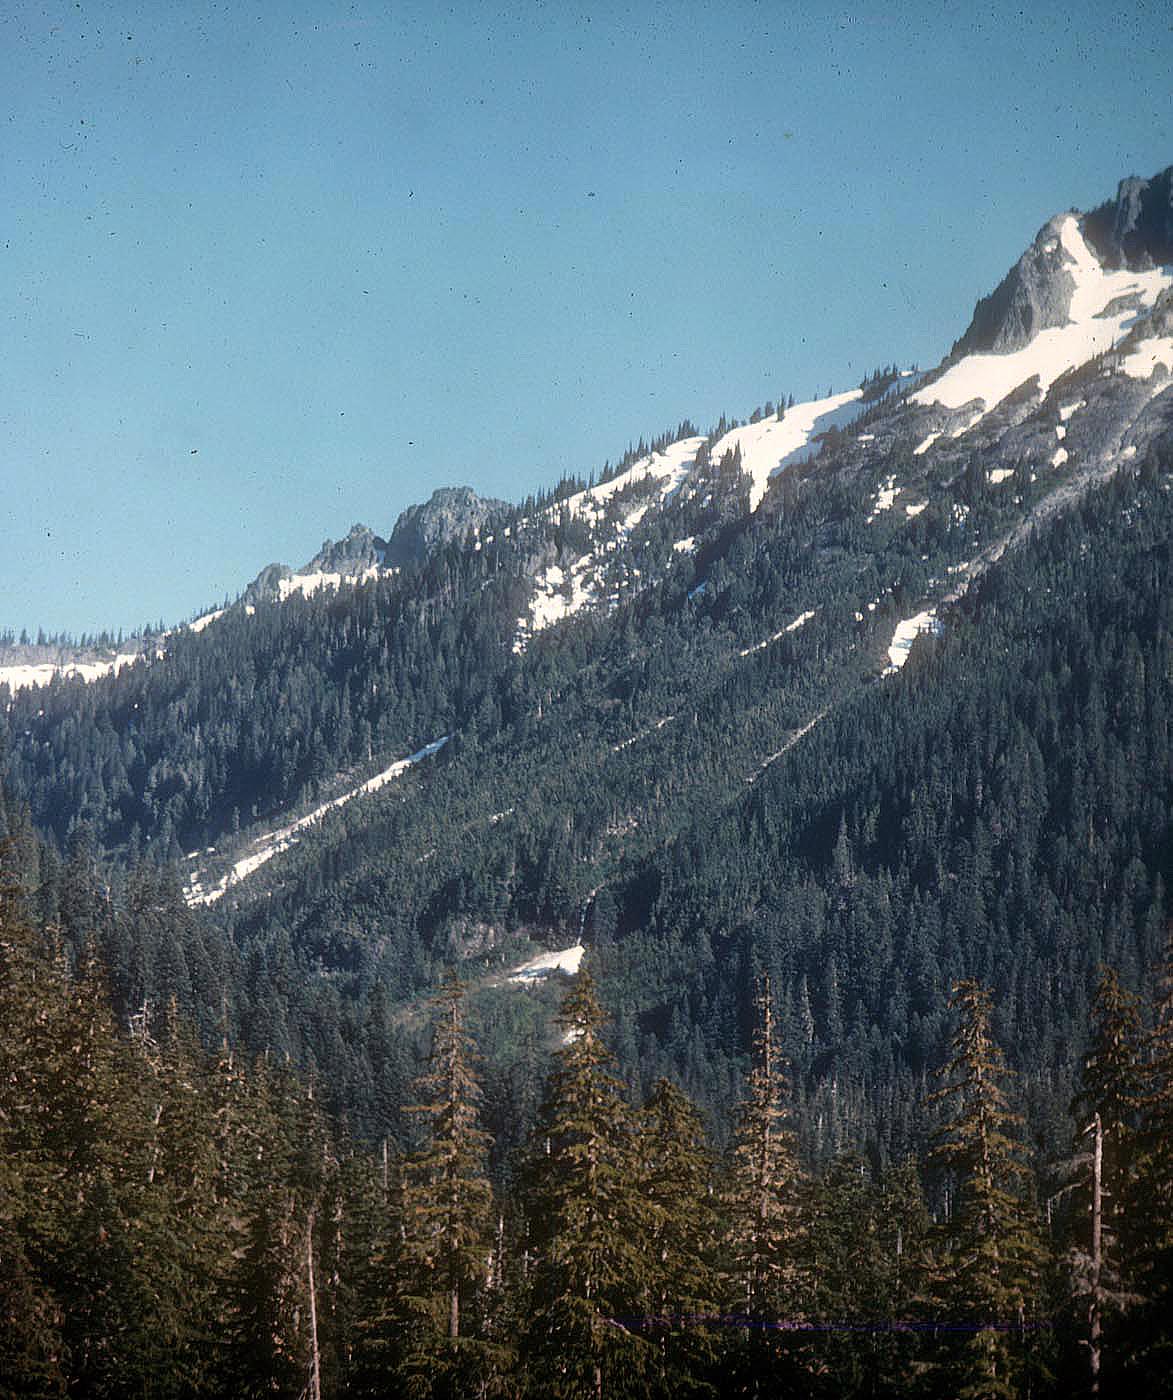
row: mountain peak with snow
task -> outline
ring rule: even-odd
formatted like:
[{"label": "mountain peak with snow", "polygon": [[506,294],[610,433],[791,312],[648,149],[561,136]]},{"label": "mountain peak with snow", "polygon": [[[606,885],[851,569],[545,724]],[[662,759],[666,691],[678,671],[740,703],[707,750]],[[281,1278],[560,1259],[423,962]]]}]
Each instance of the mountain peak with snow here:
[{"label": "mountain peak with snow", "polygon": [[1004,353],[1021,349],[1039,332],[1066,323],[1075,282],[1070,266],[1073,258],[1063,239],[1063,231],[1071,215],[1056,215],[1044,225],[1031,245],[994,291],[977,302],[970,326],[954,347],[951,358],[982,352]]},{"label": "mountain peak with snow", "polygon": [[[1173,262],[1173,166],[1147,181],[1132,176],[1120,182],[1116,198],[1087,214],[1072,211],[1052,217],[995,290],[978,301],[969,328],[952,349],[950,362],[981,353],[1006,354],[1021,350],[1043,332],[1064,327],[1077,320],[1101,286],[1109,286],[1109,273],[1147,273]],[[1091,314],[1102,314],[1108,304],[1107,300]]]}]

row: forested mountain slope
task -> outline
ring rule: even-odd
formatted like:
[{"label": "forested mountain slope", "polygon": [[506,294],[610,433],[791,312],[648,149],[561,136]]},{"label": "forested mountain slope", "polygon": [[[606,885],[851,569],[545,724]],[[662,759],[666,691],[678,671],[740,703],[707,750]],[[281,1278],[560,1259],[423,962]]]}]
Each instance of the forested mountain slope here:
[{"label": "forested mountain slope", "polygon": [[[718,1121],[745,1055],[750,984],[766,968],[781,992],[784,1048],[795,1064],[803,1147],[820,1157],[851,1141],[897,1153],[916,1135],[911,1090],[940,1049],[944,992],[962,974],[988,980],[1037,1130],[1068,1091],[1096,960],[1106,956],[1135,978],[1157,955],[1169,865],[1169,475],[1173,459],[1173,269],[1161,267],[1160,205],[1128,191],[1102,210],[1052,219],[933,374],[880,369],[857,387],[804,404],[773,404],[703,435],[687,422],[600,473],[509,509],[456,494],[402,528],[400,551],[361,527],[301,571],[269,571],[234,605],[162,637],[161,652],[90,683],[64,677],[12,692],[5,711],[8,793],[58,849],[29,857],[28,886],[74,938],[101,931],[125,1007],[162,1003],[178,985],[209,1033],[223,1020],[251,1042],[318,1065],[336,1102],[364,1131],[396,1131],[415,1002],[452,962],[482,981],[495,1129],[529,1113],[547,1039],[539,999],[488,984],[531,943],[592,945],[625,1074],[645,1087],[671,1069]],[[124,915],[134,891],[150,888],[158,948]]]}]

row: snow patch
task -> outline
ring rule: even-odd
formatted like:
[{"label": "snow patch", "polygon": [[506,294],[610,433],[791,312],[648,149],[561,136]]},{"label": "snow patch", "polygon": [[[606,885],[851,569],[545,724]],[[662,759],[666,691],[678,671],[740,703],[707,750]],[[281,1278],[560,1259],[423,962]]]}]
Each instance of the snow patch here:
[{"label": "snow patch", "polygon": [[252,851],[234,863],[230,870],[208,890],[204,890],[198,878],[192,877],[184,894],[189,906],[213,904],[225,895],[230,888],[249,876],[277,855],[297,844],[299,833],[322,819],[326,814],[359,796],[376,792],[416,764],[438,752],[449,740],[450,736],[444,736],[424,746],[408,757],[397,761],[381,772],[343,795],[321,805],[291,824],[258,838]]},{"label": "snow patch", "polygon": [[894,476],[889,476],[879,489],[873,505],[871,514],[867,518],[867,523],[871,523],[877,514],[891,509],[900,490],[896,485]]},{"label": "snow patch", "polygon": [[806,461],[817,453],[819,445],[814,439],[833,428],[844,428],[865,409],[860,388],[842,393],[795,405],[787,409],[782,419],[772,417],[734,429],[724,435],[712,448],[712,460],[718,464],[726,452],[731,452],[740,446],[742,467],[751,479],[750,512],[756,511],[766,493],[771,477],[787,467]]},{"label": "snow patch", "polygon": [[1051,458],[1051,465],[1056,468],[1065,464],[1068,460],[1068,452],[1064,447],[1058,447]]},{"label": "snow patch", "polygon": [[117,674],[125,667],[143,659],[144,653],[117,654],[110,661],[94,662],[41,663],[20,664],[0,667],[0,685],[7,684],[13,693],[21,689],[47,686],[59,676],[65,679],[79,678],[88,684],[109,674]]},{"label": "snow patch", "polygon": [[1124,358],[1121,364],[1121,370],[1130,377],[1145,380],[1149,379],[1158,365],[1162,366],[1168,371],[1173,371],[1173,337],[1152,338],[1141,343],[1138,349]]},{"label": "snow patch", "polygon": [[905,505],[905,514],[910,518],[915,518],[927,508],[928,502],[926,501]]},{"label": "snow patch", "polygon": [[374,564],[359,573],[351,574],[321,572],[296,574],[289,578],[278,580],[278,593],[280,600],[284,601],[294,593],[300,593],[308,597],[324,589],[337,590],[345,584],[359,584],[379,576],[383,571],[380,565]]},{"label": "snow patch", "polygon": [[940,432],[938,431],[929,434],[913,451],[914,456],[923,455],[940,436]]},{"label": "snow patch", "polygon": [[936,635],[942,630],[934,609],[929,609],[899,623],[895,631],[888,649],[890,664],[885,670],[883,674],[891,674],[902,668],[908,658],[912,645],[916,638],[926,633]]},{"label": "snow patch", "polygon": [[1014,469],[1006,468],[994,468],[988,474],[988,479],[991,484],[998,485],[1014,476]]},{"label": "snow patch", "polygon": [[508,981],[527,985],[556,971],[572,975],[577,975],[585,951],[584,946],[579,943],[565,950],[544,953],[518,966],[508,974]]},{"label": "snow patch", "polygon": [[661,500],[671,494],[681,483],[694,463],[704,439],[698,436],[681,440],[632,464],[629,468],[605,483],[588,488],[550,506],[546,513],[555,516],[564,509],[573,517],[599,522],[613,496],[631,485],[649,480],[659,483]]},{"label": "snow patch", "polygon": [[210,624],[224,615],[226,609],[220,609],[210,613],[200,616],[188,624],[188,630],[194,633],[200,633]]},{"label": "snow patch", "polygon": [[675,553],[685,553],[690,554],[695,552],[697,543],[695,535],[675,542],[672,547]]},{"label": "snow patch", "polygon": [[739,651],[739,657],[743,658],[766,648],[779,640],[787,634],[797,631],[815,616],[815,610],[806,610],[767,639]]},{"label": "snow patch", "polygon": [[1086,400],[1079,401],[1059,408],[1059,416],[1062,423],[1066,423],[1076,412],[1086,407]]}]

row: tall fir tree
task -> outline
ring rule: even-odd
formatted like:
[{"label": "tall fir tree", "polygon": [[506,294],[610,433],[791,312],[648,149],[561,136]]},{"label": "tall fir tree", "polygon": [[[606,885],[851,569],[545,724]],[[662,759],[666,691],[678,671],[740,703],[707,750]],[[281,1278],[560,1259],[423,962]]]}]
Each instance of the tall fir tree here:
[{"label": "tall fir tree", "polygon": [[755,1022],[751,1066],[738,1112],[723,1201],[726,1224],[725,1265],[729,1311],[745,1320],[748,1348],[746,1384],[753,1394],[759,1393],[764,1377],[792,1365],[779,1341],[781,1330],[801,1321],[804,1310],[803,1268],[804,1226],[802,1203],[804,1183],[790,1120],[789,1085],[781,1055],[770,977],[764,975],[757,984],[754,1001]]},{"label": "tall fir tree", "polygon": [[1133,1243],[1134,1279],[1140,1301],[1129,1315],[1126,1344],[1129,1352],[1126,1368],[1128,1384],[1154,1396],[1173,1397],[1173,927],[1170,923],[1164,957],[1156,971],[1152,1027],[1146,1038],[1140,1072],[1136,1170],[1123,1229]]},{"label": "tall fir tree", "polygon": [[415,1393],[460,1393],[473,1390],[494,1367],[492,1352],[477,1339],[478,1311],[492,1244],[493,1200],[486,1169],[490,1138],[479,1125],[480,1084],[476,1073],[474,1045],[466,1024],[465,989],[455,972],[449,972],[439,993],[433,999],[434,1033],[427,1069],[414,1088],[417,1102],[409,1107],[424,1123],[423,1142],[403,1163],[400,1204],[402,1213],[404,1285],[415,1315],[410,1347],[403,1364],[413,1373]]},{"label": "tall fir tree", "polygon": [[1003,1083],[1009,1074],[991,1029],[991,993],[972,979],[955,983],[949,1005],[958,1018],[947,1062],[939,1072],[946,1084],[929,1098],[943,1112],[932,1159],[948,1173],[953,1185],[953,1209],[941,1228],[944,1269],[938,1276],[935,1300],[946,1325],[969,1335],[960,1355],[947,1356],[943,1368],[960,1400],[1009,1400],[1021,1394],[1034,1356],[1030,1340],[1037,1319],[1046,1254],[1031,1197],[1029,1174],[1013,1135],[1020,1121],[1010,1109]]},{"label": "tall fir tree", "polygon": [[1088,1391],[1094,1396],[1102,1393],[1104,1376],[1117,1371],[1119,1358],[1112,1354],[1112,1336],[1123,1313],[1138,1301],[1131,1282],[1132,1268],[1128,1256],[1128,1204],[1134,1192],[1136,1129],[1141,1093],[1141,1000],[1122,986],[1115,969],[1101,965],[1091,1012],[1091,1036],[1083,1067],[1081,1086],[1072,1106],[1075,1123],[1075,1237],[1069,1253],[1072,1293],[1081,1316],[1081,1340],[1087,1356]]},{"label": "tall fir tree", "polygon": [[718,1216],[714,1190],[714,1164],[700,1114],[680,1088],[667,1079],[658,1080],[637,1121],[640,1185],[648,1211],[648,1251],[650,1270],[646,1303],[655,1350],[653,1387],[658,1393],[683,1396],[712,1393],[709,1378],[719,1347],[720,1286],[716,1258]]},{"label": "tall fir tree", "polygon": [[564,1001],[558,1021],[564,1033],[532,1146],[532,1171],[528,1203],[528,1243],[532,1252],[530,1322],[523,1345],[530,1394],[565,1400],[601,1400],[641,1393],[653,1356],[645,1331],[650,1279],[649,1239],[653,1221],[641,1190],[634,1118],[601,1033],[605,1020],[589,970],[583,967]]}]

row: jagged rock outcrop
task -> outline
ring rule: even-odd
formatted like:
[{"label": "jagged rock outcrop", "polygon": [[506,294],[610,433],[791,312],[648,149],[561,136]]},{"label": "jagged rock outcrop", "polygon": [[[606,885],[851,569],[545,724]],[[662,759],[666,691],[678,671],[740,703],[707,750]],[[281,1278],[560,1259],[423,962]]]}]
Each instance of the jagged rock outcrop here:
[{"label": "jagged rock outcrop", "polygon": [[1075,283],[1069,271],[1070,258],[1063,246],[1060,233],[1066,214],[1053,218],[1040,230],[1033,243],[994,291],[978,301],[970,326],[963,337],[955,344],[950,358],[955,359],[967,354],[986,352],[1005,353],[1022,348],[1040,331],[1066,323]]},{"label": "jagged rock outcrop", "polygon": [[1085,222],[1085,232],[1106,266],[1140,269],[1173,264],[1173,165],[1150,179],[1143,179],[1133,176],[1120,181],[1115,201],[1108,201],[1089,214]]},{"label": "jagged rock outcrop", "polygon": [[254,605],[261,601],[276,597],[279,593],[279,585],[281,581],[292,577],[292,570],[284,564],[272,563],[264,568],[242,594],[242,602]]},{"label": "jagged rock outcrop", "polygon": [[356,574],[384,562],[388,542],[377,536],[369,527],[356,522],[343,540],[337,541],[325,540],[318,554],[307,564],[302,572],[309,573],[327,573]]},{"label": "jagged rock outcrop", "polygon": [[436,490],[427,502],[409,507],[400,514],[387,547],[385,563],[396,567],[422,562],[439,547],[453,540],[462,541],[472,529],[481,529],[492,516],[509,508],[506,503],[495,499],[480,497],[469,487],[450,487]]}]

